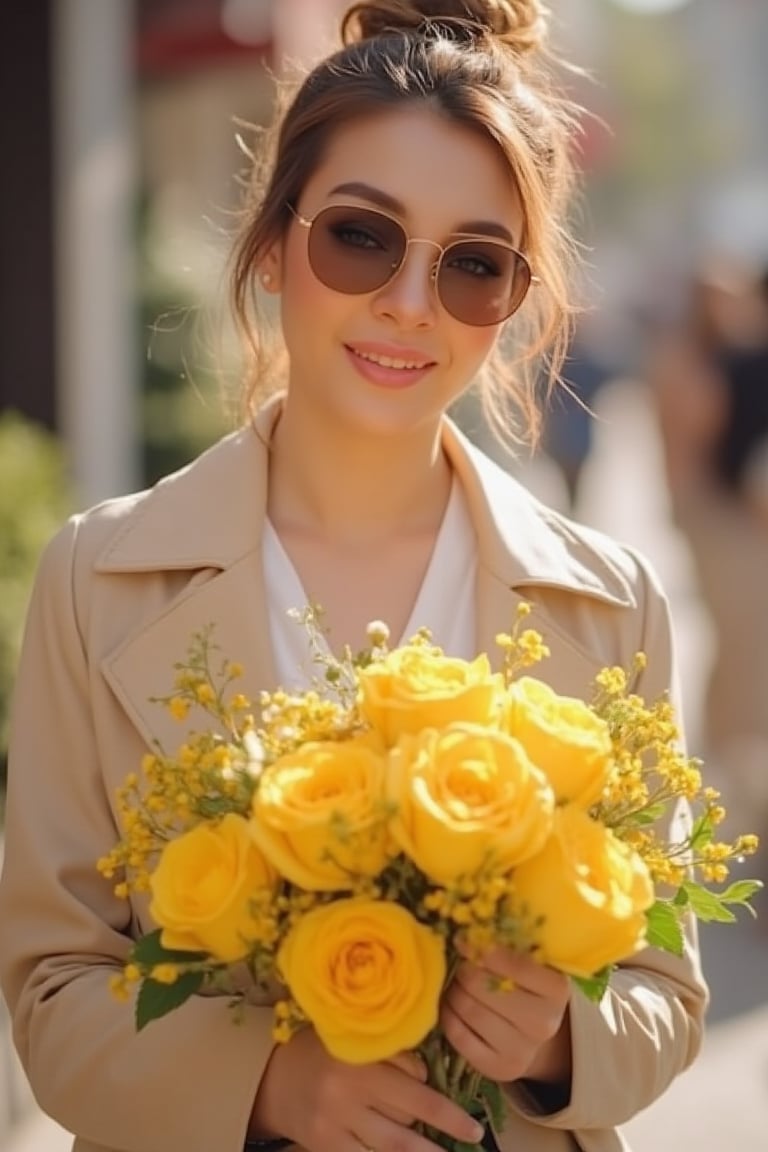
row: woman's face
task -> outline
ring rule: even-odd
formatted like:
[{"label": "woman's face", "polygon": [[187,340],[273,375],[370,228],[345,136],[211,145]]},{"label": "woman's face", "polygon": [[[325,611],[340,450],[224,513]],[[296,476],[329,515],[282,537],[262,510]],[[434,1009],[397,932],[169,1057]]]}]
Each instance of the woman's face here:
[{"label": "woman's face", "polygon": [[[309,228],[293,218],[281,246],[273,250],[263,268],[271,274],[271,289],[281,293],[281,319],[290,361],[289,404],[308,403],[318,416],[333,417],[359,432],[389,434],[437,424],[442,413],[466,388],[492,350],[502,325],[473,326],[455,318],[440,302],[431,275],[441,247],[468,231],[520,245],[523,225],[522,208],[506,161],[490,141],[423,108],[379,113],[341,127],[333,137],[325,159],[305,187],[296,208],[307,221],[332,204],[383,209],[402,224],[409,238],[432,243],[409,243],[403,264],[389,283],[361,294],[350,294],[325,286],[309,263]],[[467,292],[473,292],[472,277],[487,275],[484,265],[471,259],[457,262],[455,275],[467,280]],[[342,232],[340,243],[368,248],[380,239],[356,228]]]}]

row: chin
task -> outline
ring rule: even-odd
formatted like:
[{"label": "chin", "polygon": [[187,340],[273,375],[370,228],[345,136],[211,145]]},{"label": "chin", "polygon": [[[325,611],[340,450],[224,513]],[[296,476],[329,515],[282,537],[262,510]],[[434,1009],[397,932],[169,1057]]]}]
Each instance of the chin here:
[{"label": "chin", "polygon": [[338,413],[345,424],[358,435],[382,439],[407,436],[419,432],[437,429],[445,410],[442,406],[425,404],[423,400],[399,395],[364,400],[344,405],[344,410]]}]

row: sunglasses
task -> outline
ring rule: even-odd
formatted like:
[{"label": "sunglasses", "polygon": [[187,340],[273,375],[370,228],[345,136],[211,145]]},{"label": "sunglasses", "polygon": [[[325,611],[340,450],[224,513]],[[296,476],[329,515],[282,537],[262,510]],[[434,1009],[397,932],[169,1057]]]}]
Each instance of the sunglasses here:
[{"label": "sunglasses", "polygon": [[308,229],[308,259],[313,272],[320,282],[332,290],[351,295],[367,294],[381,289],[393,279],[402,268],[411,243],[427,243],[438,249],[439,255],[431,270],[431,279],[441,306],[458,321],[471,326],[489,326],[503,322],[520,307],[534,278],[526,257],[502,241],[476,236],[459,238],[444,247],[431,240],[410,237],[400,222],[382,211],[353,205],[333,205],[322,208],[313,218],[306,218],[288,205],[298,224]]}]

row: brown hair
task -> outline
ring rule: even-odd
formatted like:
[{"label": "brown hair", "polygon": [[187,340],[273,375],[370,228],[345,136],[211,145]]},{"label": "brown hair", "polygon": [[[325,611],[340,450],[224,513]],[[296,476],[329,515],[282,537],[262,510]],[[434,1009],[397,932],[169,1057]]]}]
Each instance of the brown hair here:
[{"label": "brown hair", "polygon": [[506,328],[505,337],[484,373],[481,396],[487,419],[500,437],[535,441],[541,419],[535,389],[542,361],[549,389],[557,379],[569,343],[571,318],[570,275],[576,250],[566,224],[572,183],[570,141],[575,125],[574,108],[551,87],[546,46],[546,9],[536,0],[374,0],[352,4],[341,22],[342,49],[320,62],[298,88],[277,120],[271,142],[254,168],[241,231],[233,249],[232,302],[234,316],[254,360],[244,399],[249,410],[277,386],[278,362],[264,326],[258,324],[257,271],[268,250],[282,238],[291,218],[288,205],[297,203],[303,188],[321,162],[331,137],[339,125],[385,110],[422,102],[449,120],[484,134],[503,152],[517,185],[524,210],[524,248],[538,281]]}]

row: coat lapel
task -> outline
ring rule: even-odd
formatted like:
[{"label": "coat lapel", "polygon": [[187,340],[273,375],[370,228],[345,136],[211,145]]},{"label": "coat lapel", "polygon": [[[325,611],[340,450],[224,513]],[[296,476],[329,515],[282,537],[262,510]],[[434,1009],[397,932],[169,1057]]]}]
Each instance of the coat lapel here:
[{"label": "coat lapel", "polygon": [[524,601],[533,606],[528,626],[541,633],[551,654],[537,671],[557,692],[581,696],[590,693],[593,679],[605,662],[587,640],[596,602],[611,607],[629,607],[635,604],[633,589],[619,565],[606,560],[606,542],[571,524],[538,502],[510,476],[477,449],[449,421],[445,424],[444,447],[464,487],[477,536],[476,629],[478,649],[487,653],[496,667],[502,662],[496,636],[513,628],[518,607]]},{"label": "coat lapel", "polygon": [[[203,716],[193,710],[187,724],[181,724],[150,698],[168,695],[173,685],[174,663],[185,660],[192,636],[211,624],[216,656],[243,664],[245,675],[237,687],[257,702],[261,691],[276,687],[261,550],[268,479],[268,443],[278,408],[269,404],[253,424],[218,443],[186,469],[165,480],[139,499],[97,561],[96,573],[137,580],[135,598],[152,606],[101,661],[102,673],[124,709],[150,746],[175,747]],[[172,579],[174,591],[167,593]]]},{"label": "coat lapel", "polygon": [[180,723],[150,698],[169,695],[173,682],[173,664],[185,659],[193,635],[209,625],[213,626],[212,641],[216,646],[211,664],[215,667],[223,658],[243,664],[245,675],[236,688],[257,702],[261,691],[275,688],[275,674],[265,597],[260,552],[252,552],[226,570],[205,574],[204,582],[194,583],[159,615],[128,637],[120,647],[102,661],[102,671],[117,698],[151,747],[157,742],[167,751],[175,747],[195,725],[201,725],[202,713],[193,711],[187,723]]},{"label": "coat lapel", "polygon": [[531,670],[530,674],[541,677],[557,692],[589,699],[594,679],[605,662],[596,653],[581,646],[564,630],[562,621],[556,620],[534,588],[509,588],[486,568],[481,567],[478,572],[476,591],[476,629],[478,649],[488,654],[494,667],[498,669],[501,665],[501,651],[495,640],[499,633],[510,632],[514,625],[518,606],[524,602],[531,604],[532,612],[524,626],[534,629],[541,634],[550,654],[542,663]]}]

